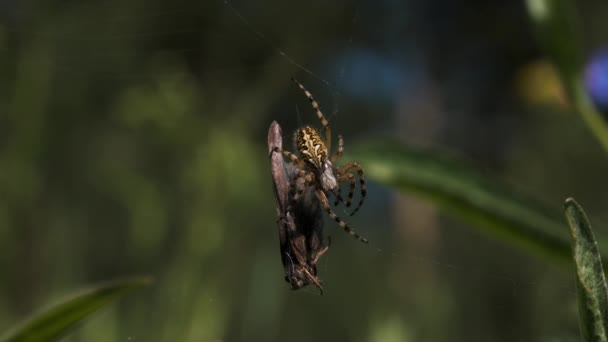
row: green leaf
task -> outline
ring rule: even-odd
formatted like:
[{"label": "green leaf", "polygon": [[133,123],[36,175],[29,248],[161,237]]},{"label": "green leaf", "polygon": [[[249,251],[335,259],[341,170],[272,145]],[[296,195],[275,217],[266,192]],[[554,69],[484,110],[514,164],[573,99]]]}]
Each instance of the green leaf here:
[{"label": "green leaf", "polygon": [[467,220],[482,231],[498,237],[507,242],[515,243],[528,249],[567,263],[571,263],[570,244],[565,233],[564,224],[560,217],[559,210],[551,211],[522,193],[518,193],[510,187],[479,173],[473,168],[439,153],[415,149],[396,142],[376,142],[362,145],[350,155],[360,162],[368,177],[402,192],[413,193],[431,200],[447,212]]},{"label": "green leaf", "polygon": [[54,305],[36,314],[17,327],[0,337],[0,341],[13,342],[24,342],[53,341],[64,335],[67,331],[85,318],[99,309],[119,298],[130,291],[150,284],[153,280],[149,277],[137,277],[109,282],[83,291],[77,294],[65,299]]},{"label": "green leaf", "polygon": [[575,109],[579,112],[586,124],[602,146],[608,153],[608,126],[589,98],[583,83],[584,57],[581,41],[581,37],[575,4],[570,0],[527,0],[527,6],[529,14],[538,31],[539,37],[548,55],[556,66],[567,94]]},{"label": "green leaf", "polygon": [[608,321],[608,289],[602,265],[601,258],[592,229],[582,208],[570,197],[565,202],[565,214],[568,221],[572,238],[572,252],[576,267],[577,285],[577,291],[581,332],[584,341],[607,341]]}]

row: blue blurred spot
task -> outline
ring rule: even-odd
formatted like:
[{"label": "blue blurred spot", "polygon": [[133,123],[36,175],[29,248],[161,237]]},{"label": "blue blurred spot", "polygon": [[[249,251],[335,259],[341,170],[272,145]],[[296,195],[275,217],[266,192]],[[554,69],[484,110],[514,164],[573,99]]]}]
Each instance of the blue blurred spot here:
[{"label": "blue blurred spot", "polygon": [[409,83],[416,72],[406,72],[408,65],[397,60],[378,55],[366,50],[358,49],[344,54],[334,62],[334,69],[337,74],[342,91],[352,96],[383,101],[393,101],[402,90],[403,92],[403,86]]},{"label": "blue blurred spot", "polygon": [[592,100],[598,109],[605,111],[608,110],[608,49],[603,49],[593,54],[586,67],[585,74],[585,86]]}]

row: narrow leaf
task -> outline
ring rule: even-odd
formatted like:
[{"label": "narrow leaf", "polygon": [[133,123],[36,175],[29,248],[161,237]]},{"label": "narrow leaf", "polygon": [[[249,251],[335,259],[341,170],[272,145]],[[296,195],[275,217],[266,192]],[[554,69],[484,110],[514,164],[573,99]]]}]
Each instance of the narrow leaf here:
[{"label": "narrow leaf", "polygon": [[362,145],[348,157],[353,157],[360,162],[369,178],[389,186],[399,191],[416,194],[431,200],[446,211],[466,220],[482,231],[498,237],[507,242],[515,243],[531,250],[571,264],[570,244],[565,234],[558,210],[552,211],[525,195],[515,191],[510,187],[477,172],[473,168],[439,153],[415,149],[396,142],[375,142]]},{"label": "narrow leaf", "polygon": [[26,342],[53,341],[64,335],[67,331],[85,318],[99,309],[119,298],[130,291],[150,284],[152,280],[148,277],[138,277],[127,279],[114,281],[91,288],[65,299],[54,305],[36,314],[15,328],[0,337],[0,341],[5,342]]},{"label": "narrow leaf", "polygon": [[601,258],[592,229],[582,208],[570,197],[565,203],[565,214],[569,225],[572,238],[572,252],[576,267],[577,285],[577,291],[581,332],[584,341],[607,341],[608,321],[608,289],[602,265]]}]

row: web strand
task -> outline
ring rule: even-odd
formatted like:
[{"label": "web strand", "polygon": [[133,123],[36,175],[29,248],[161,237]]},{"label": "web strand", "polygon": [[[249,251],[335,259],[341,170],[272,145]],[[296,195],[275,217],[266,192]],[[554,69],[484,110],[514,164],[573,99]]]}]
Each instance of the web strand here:
[{"label": "web strand", "polygon": [[311,70],[296,61],[275,44],[267,38],[265,34],[255,28],[237,9],[233,6],[229,0],[224,0],[224,3],[233,13],[241,22],[241,23],[254,33],[259,39],[263,41],[275,50],[275,52],[284,58],[287,62],[325,84],[326,86],[331,87],[330,82],[320,76]]}]

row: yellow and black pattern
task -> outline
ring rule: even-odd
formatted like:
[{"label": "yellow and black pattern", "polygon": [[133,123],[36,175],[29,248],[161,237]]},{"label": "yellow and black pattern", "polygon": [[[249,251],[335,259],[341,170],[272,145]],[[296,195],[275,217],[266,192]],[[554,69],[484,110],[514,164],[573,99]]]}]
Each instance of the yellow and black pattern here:
[{"label": "yellow and black pattern", "polygon": [[297,130],[296,137],[296,144],[298,151],[304,160],[309,162],[320,169],[322,164],[327,160],[328,152],[326,146],[318,133],[314,128],[308,127],[308,126]]},{"label": "yellow and black pattern", "polygon": [[[358,205],[350,214],[352,216],[359,210],[363,203],[367,193],[366,185],[363,170],[358,163],[352,162],[340,167],[333,166],[344,153],[344,143],[342,135],[338,135],[338,149],[330,158],[331,130],[328,121],[320,110],[319,105],[312,95],[304,86],[294,79],[292,79],[304,93],[309,100],[324,128],[325,138],[324,140],[317,130],[309,126],[302,127],[295,132],[294,140],[298,155],[275,147],[272,152],[281,153],[292,161],[299,169],[289,186],[290,203],[292,206],[301,199],[306,189],[314,189],[315,194],[321,205],[330,218],[348,233],[363,242],[368,244],[368,240],[358,234],[344,221],[337,216],[330,206],[328,196],[333,194],[335,198],[335,206],[342,204],[346,207],[351,207],[358,178],[360,190],[360,199]],[[340,182],[347,183],[350,187],[346,201],[341,197]]]},{"label": "yellow and black pattern", "polygon": [[325,138],[325,145],[328,151],[331,149],[331,131],[328,120],[325,117],[321,111],[318,102],[314,98],[310,92],[299,82],[292,77],[292,80],[305,94],[309,100],[324,128]]}]

